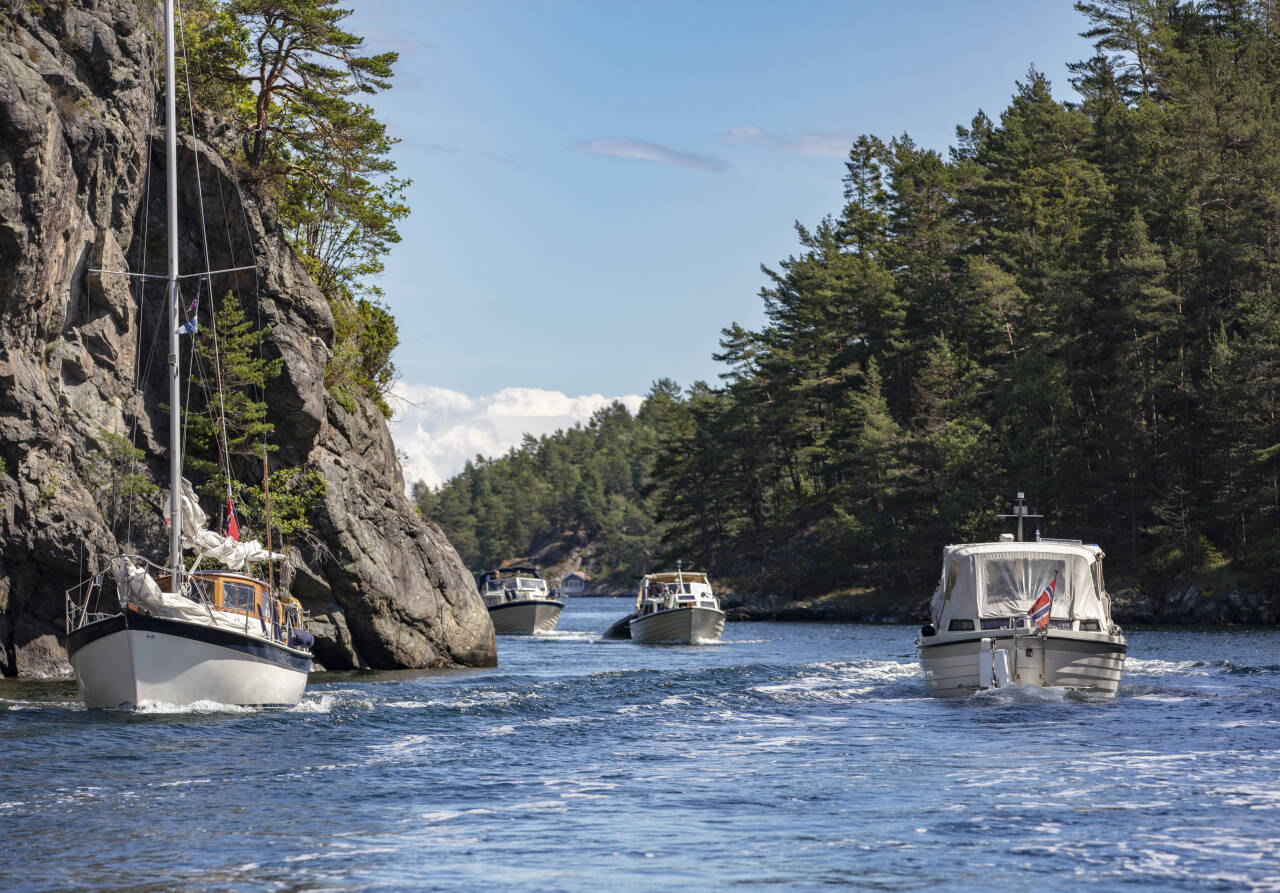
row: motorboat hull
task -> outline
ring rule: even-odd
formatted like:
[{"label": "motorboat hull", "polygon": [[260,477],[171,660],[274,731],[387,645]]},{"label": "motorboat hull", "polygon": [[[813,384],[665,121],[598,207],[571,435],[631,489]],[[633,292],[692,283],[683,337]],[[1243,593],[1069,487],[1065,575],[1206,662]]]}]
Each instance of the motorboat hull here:
[{"label": "motorboat hull", "polygon": [[563,608],[563,603],[555,600],[529,599],[516,600],[488,607],[495,634],[531,634],[541,632],[549,632],[555,628]]},{"label": "motorboat hull", "polygon": [[1122,637],[1083,633],[1064,634],[1051,631],[1046,635],[1008,630],[991,630],[984,634],[930,644],[918,642],[920,660],[929,694],[941,697],[961,697],[1002,684],[1014,684],[1073,689],[1113,698],[1118,690],[1127,645]]},{"label": "motorboat hull", "polygon": [[135,708],[146,701],[184,707],[199,702],[252,706],[294,706],[300,701],[311,666],[311,654],[251,635],[196,623],[153,617],[131,611],[79,627],[67,637],[68,656],[87,708]]},{"label": "motorboat hull", "polygon": [[638,616],[630,621],[629,627],[632,640],[642,644],[695,644],[717,642],[721,639],[725,620],[724,612],[711,608],[697,607],[680,607]]}]

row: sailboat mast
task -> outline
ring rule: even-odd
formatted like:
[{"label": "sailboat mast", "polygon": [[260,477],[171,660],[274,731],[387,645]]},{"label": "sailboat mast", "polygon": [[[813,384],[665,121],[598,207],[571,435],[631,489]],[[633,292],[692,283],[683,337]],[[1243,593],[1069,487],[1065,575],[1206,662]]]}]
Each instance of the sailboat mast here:
[{"label": "sailboat mast", "polygon": [[174,0],[164,0],[166,86],[166,175],[168,268],[167,272],[169,335],[170,472],[171,521],[169,563],[173,573],[174,592],[181,590],[183,565],[181,547],[181,464],[179,354],[178,243],[177,179]]}]

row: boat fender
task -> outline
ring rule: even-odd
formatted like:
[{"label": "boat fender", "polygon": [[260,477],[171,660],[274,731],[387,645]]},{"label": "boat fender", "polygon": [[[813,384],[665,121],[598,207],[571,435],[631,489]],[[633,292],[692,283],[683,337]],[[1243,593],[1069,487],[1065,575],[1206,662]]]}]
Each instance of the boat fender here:
[{"label": "boat fender", "polygon": [[922,637],[930,637],[935,636],[937,632],[935,627],[931,624],[925,624],[920,631]]},{"label": "boat fender", "polygon": [[295,648],[310,649],[314,644],[315,640],[313,634],[304,629],[298,628],[290,629],[289,640],[289,645]]}]

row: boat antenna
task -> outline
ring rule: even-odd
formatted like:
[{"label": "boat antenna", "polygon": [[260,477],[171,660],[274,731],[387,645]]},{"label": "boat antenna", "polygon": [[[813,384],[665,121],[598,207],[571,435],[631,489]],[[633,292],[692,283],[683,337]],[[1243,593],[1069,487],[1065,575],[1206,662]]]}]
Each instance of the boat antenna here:
[{"label": "boat antenna", "polygon": [[1023,519],[1028,518],[1043,519],[1043,514],[1030,514],[1025,503],[1025,493],[1020,491],[1016,495],[1016,501],[1013,510],[1013,514],[1004,514],[996,516],[1002,518],[1017,518],[1017,541],[1024,541],[1023,530]]}]

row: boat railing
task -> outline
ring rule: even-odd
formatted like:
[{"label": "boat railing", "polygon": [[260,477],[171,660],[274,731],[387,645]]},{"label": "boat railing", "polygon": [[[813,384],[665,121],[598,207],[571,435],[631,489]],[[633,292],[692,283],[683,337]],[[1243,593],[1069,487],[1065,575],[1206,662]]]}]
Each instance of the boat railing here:
[{"label": "boat railing", "polygon": [[[65,591],[65,630],[69,633],[87,624],[118,615],[123,609],[115,589],[115,581],[110,575],[98,573]],[[109,591],[106,584],[110,584]]]},{"label": "boat railing", "polygon": [[[210,623],[217,626],[237,628],[249,635],[260,635],[282,642],[289,642],[293,629],[305,630],[309,613],[291,596],[281,596],[265,587],[257,590],[253,604],[219,605],[210,589],[210,582],[201,575],[185,577],[179,595],[203,609]],[[98,572],[65,591],[65,628],[68,633],[91,623],[124,613],[132,600],[126,584],[119,579],[120,562],[126,562],[134,567],[143,569],[153,580],[171,575],[171,571],[141,556],[124,554],[113,559],[110,570]]]}]

